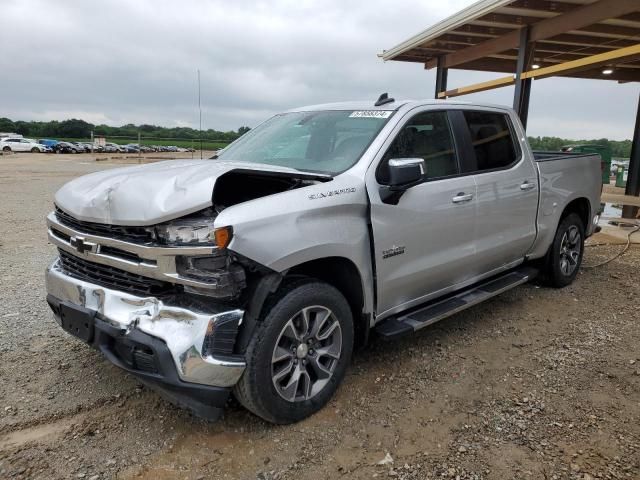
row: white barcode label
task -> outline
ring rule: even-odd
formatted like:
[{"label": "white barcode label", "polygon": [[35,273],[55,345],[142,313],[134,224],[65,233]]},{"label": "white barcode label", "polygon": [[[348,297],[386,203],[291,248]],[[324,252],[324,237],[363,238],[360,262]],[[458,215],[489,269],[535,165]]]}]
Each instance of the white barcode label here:
[{"label": "white barcode label", "polygon": [[351,118],[389,118],[393,111],[373,110],[374,111],[356,111],[352,112],[349,116]]}]

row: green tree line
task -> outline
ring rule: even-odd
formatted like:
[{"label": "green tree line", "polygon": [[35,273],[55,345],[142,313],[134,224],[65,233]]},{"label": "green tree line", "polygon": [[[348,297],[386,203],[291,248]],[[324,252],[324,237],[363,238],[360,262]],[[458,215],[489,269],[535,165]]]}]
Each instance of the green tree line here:
[{"label": "green tree line", "polygon": [[605,138],[588,140],[576,140],[564,139],[557,137],[537,137],[528,137],[531,146],[533,150],[552,151],[558,151],[564,146],[575,144],[587,144],[608,145],[611,150],[613,157],[620,158],[630,158],[632,140],[623,140],[621,141],[609,140]]},{"label": "green tree line", "polygon": [[[92,130],[97,135],[102,135],[107,137],[121,137],[136,138],[139,134],[146,139],[200,139],[200,134],[198,130],[186,127],[176,127],[170,128],[147,124],[138,125],[128,124],[118,127],[103,125],[94,125],[83,120],[73,119],[58,121],[39,122],[35,121],[13,121],[7,118],[0,118],[0,132],[18,133],[26,137],[38,138],[90,138]],[[533,150],[559,151],[564,145],[579,144],[595,144],[608,145],[611,149],[613,157],[630,158],[631,140],[616,141],[607,139],[577,140],[565,139],[557,137],[539,137],[528,137]],[[231,142],[248,131],[249,127],[244,126],[235,131],[228,131],[224,132],[211,129],[205,130],[201,133],[204,139]]]},{"label": "green tree line", "polygon": [[[24,136],[38,139],[45,138],[90,138],[92,130],[95,136],[100,135],[108,137],[125,137],[136,138],[139,134],[146,139],[157,138],[169,138],[192,139],[196,140],[200,138],[200,132],[196,129],[185,127],[177,127],[169,128],[146,124],[138,125],[128,124],[118,127],[103,125],[95,125],[79,119],[72,119],[61,121],[49,121],[45,122],[33,121],[13,121],[7,118],[0,118],[0,132],[17,133]],[[228,131],[224,132],[211,129],[202,131],[202,139],[215,140],[226,142],[231,142],[248,131],[249,127],[244,126],[235,131]]]}]

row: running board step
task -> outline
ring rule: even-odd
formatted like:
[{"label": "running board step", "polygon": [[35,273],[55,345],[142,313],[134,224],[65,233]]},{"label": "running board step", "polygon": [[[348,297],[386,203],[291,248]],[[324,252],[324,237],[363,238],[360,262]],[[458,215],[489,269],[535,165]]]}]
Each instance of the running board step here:
[{"label": "running board step", "polygon": [[375,326],[375,330],[382,338],[390,340],[407,335],[495,296],[533,279],[537,276],[538,270],[531,267],[522,267],[474,285],[442,300],[436,301],[414,311],[383,321]]}]

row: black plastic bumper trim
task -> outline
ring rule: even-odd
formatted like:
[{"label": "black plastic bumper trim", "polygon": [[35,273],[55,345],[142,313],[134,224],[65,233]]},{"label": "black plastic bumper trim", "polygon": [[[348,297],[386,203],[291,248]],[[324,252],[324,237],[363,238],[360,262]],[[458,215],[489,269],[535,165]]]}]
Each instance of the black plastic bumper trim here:
[{"label": "black plastic bumper trim", "polygon": [[[138,330],[132,330],[125,335],[124,330],[116,327],[99,318],[94,311],[88,315],[96,315],[92,320],[94,326],[93,337],[89,344],[100,351],[110,362],[138,378],[142,382],[157,391],[165,398],[176,405],[189,409],[198,417],[214,420],[220,417],[231,392],[231,388],[211,386],[181,381],[172,356],[166,344],[161,340]],[[129,348],[133,350],[141,347],[147,351],[144,364],[146,371],[135,368],[136,362],[131,365],[124,360],[120,352]],[[52,295],[47,295],[47,301],[60,324],[60,305],[65,303]]]}]

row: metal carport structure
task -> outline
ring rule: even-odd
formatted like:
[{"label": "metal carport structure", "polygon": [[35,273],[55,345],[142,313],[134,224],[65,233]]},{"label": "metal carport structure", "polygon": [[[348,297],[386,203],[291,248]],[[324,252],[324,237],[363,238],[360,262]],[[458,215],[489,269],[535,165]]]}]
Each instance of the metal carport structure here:
[{"label": "metal carport structure", "polygon": [[[526,128],[532,80],[556,76],[625,82],[640,82],[640,0],[481,0],[379,55],[385,60],[423,63],[426,70],[436,68],[435,98],[447,98],[515,84],[513,105]],[[626,191],[626,195],[640,196],[640,100],[639,96]],[[488,81],[447,90],[448,69],[458,69],[506,73],[510,74]],[[624,215],[631,215],[634,209],[625,207]]]}]

